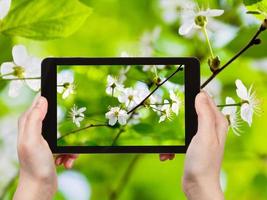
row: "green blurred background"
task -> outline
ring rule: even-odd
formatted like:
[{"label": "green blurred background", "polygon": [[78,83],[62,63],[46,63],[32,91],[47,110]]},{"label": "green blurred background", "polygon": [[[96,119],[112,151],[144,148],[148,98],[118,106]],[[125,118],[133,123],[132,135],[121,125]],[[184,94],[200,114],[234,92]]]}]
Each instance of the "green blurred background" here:
[{"label": "green blurred background", "polygon": [[[209,68],[206,63],[209,56],[207,46],[200,33],[188,38],[183,37],[178,34],[180,23],[179,16],[174,22],[167,22],[163,17],[165,12],[159,0],[82,0],[80,1],[94,10],[89,17],[75,33],[66,38],[43,41],[0,35],[0,63],[12,60],[11,52],[13,44],[24,44],[33,55],[41,57],[54,56],[120,56],[121,52],[125,51],[131,56],[139,56],[144,55],[143,49],[152,49],[151,56],[195,56],[200,59],[202,77],[204,81],[210,74]],[[177,155],[174,161],[160,162],[157,155],[153,154],[139,155],[81,155],[75,164],[73,171],[65,173],[63,169],[58,169],[60,190],[55,199],[86,199],[98,200],[113,199],[128,200],[139,199],[146,200],[185,199],[181,186],[184,159],[184,155]],[[234,81],[238,78],[242,80],[247,87],[252,83],[257,95],[261,102],[261,113],[254,116],[251,129],[243,123],[241,137],[236,136],[230,131],[228,135],[221,177],[226,199],[234,199],[247,200],[252,199],[263,200],[267,199],[267,150],[266,143],[267,117],[266,110],[267,86],[267,66],[266,62],[267,42],[267,34],[263,33],[260,37],[263,43],[254,47],[239,58],[214,81],[207,88],[214,97],[218,103],[223,103],[226,96],[231,96],[237,100]],[[214,29],[210,34],[215,53],[225,63],[248,42],[261,23],[254,16],[245,14],[246,9],[242,1],[226,0],[213,0],[208,1],[198,1],[200,7],[225,9],[225,14],[215,19],[219,20]],[[5,193],[5,199],[10,199],[15,188],[18,165],[16,156],[16,119],[30,104],[36,94],[25,87],[19,98],[11,98],[7,96],[8,87],[5,81],[0,81],[0,148],[1,152],[0,181],[0,192]],[[151,43],[148,38],[153,38],[149,35],[156,27],[160,27],[161,31],[158,37]],[[21,1],[13,0],[12,7]],[[70,197],[76,194],[75,198]]]}]

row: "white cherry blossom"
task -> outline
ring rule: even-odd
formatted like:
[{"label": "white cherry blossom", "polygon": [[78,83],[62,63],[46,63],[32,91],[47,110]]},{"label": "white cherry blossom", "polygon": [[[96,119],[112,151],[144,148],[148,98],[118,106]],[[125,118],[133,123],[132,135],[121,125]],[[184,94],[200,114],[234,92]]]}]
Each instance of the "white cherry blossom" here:
[{"label": "white cherry blossom", "polygon": [[198,29],[205,26],[207,22],[208,18],[213,17],[221,16],[224,12],[224,10],[214,9],[210,9],[198,11],[196,13],[195,9],[189,10],[189,9],[185,12],[183,12],[182,19],[182,24],[179,29],[179,34],[181,35],[185,35],[190,34],[192,30],[197,29]]},{"label": "white cherry blossom", "polygon": [[161,108],[161,116],[159,120],[159,124],[160,123],[166,120],[167,119],[169,119],[170,121],[171,117],[171,110],[172,112],[170,104],[168,100],[164,100],[164,104]]},{"label": "white cherry blossom", "polygon": [[137,90],[135,90],[132,88],[127,88],[125,89],[124,89],[118,97],[118,99],[120,103],[124,103],[126,106],[126,107],[130,109],[137,105],[139,103],[139,99]]},{"label": "white cherry blossom", "polygon": [[65,99],[71,94],[74,94],[75,85],[74,84],[74,76],[72,71],[68,70],[62,70],[57,76],[57,92],[61,94],[62,94],[62,98]]},{"label": "white cherry blossom", "polygon": [[259,111],[259,102],[256,98],[255,93],[256,92],[252,91],[252,85],[248,90],[245,86],[242,82],[242,81],[238,79],[235,82],[237,88],[236,91],[238,97],[243,101],[241,107],[241,118],[248,123],[249,126],[251,126],[253,117],[253,113]]},{"label": "white cherry blossom", "polygon": [[110,75],[108,75],[107,78],[107,82],[106,93],[109,95],[117,97],[124,88],[123,84],[117,79],[114,77]]},{"label": "white cherry blossom", "polygon": [[[239,117],[238,118],[237,107],[235,106],[227,106],[222,109],[222,113],[226,116],[229,122],[230,126],[233,131],[233,133],[237,135],[238,136],[240,136],[240,129],[241,123]],[[236,103],[233,98],[229,97],[226,97],[226,104],[234,104]]]},{"label": "white cherry blossom", "polygon": [[72,122],[78,127],[80,127],[80,122],[82,122],[83,121],[85,116],[84,115],[85,110],[86,112],[86,107],[83,107],[79,108],[75,105],[73,105],[72,109],[71,107],[70,115],[72,119]]},{"label": "white cherry blossom", "polygon": [[179,97],[177,97],[179,96],[175,94],[173,90],[171,90],[170,93],[170,97],[172,101],[171,108],[171,110],[177,115],[179,114],[180,106],[181,108],[181,103],[182,103]]},{"label": "white cherry blossom", "polygon": [[105,117],[109,120],[108,123],[110,126],[114,126],[117,122],[122,125],[125,125],[127,123],[128,115],[126,111],[118,107],[112,107],[105,115]]},{"label": "white cherry blossom", "polygon": [[0,0],[0,20],[3,20],[7,15],[10,9],[11,4],[11,0]]},{"label": "white cherry blossom", "polygon": [[17,97],[20,93],[20,91],[24,83],[26,83],[32,90],[37,91],[40,89],[40,85],[41,63],[41,59],[29,56],[26,48],[22,45],[15,45],[12,50],[13,61],[11,62],[6,62],[1,65],[1,77],[4,79],[16,79],[10,81],[9,90],[9,96],[13,97]]},{"label": "white cherry blossom", "polygon": [[154,44],[159,37],[160,35],[161,29],[160,27],[156,27],[151,31],[153,32],[145,32],[141,38],[140,45],[141,52],[141,56],[148,57],[153,55],[154,48]]}]

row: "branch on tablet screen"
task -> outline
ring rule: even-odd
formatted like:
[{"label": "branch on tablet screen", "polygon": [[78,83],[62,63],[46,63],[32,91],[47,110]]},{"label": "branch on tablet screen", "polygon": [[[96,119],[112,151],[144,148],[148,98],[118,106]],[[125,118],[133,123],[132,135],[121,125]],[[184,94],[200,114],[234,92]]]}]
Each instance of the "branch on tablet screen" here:
[{"label": "branch on tablet screen", "polygon": [[128,114],[132,113],[134,111],[138,108],[144,105],[145,101],[155,92],[164,84],[170,79],[178,72],[183,70],[183,66],[185,65],[180,65],[173,73],[162,82],[157,85],[155,89],[150,92],[141,102],[129,111],[126,113]]},{"label": "branch on tablet screen", "polygon": [[67,133],[66,133],[57,139],[58,141],[63,139],[64,138],[68,136],[79,132],[90,128],[101,127],[111,127],[110,125],[106,124],[91,124],[89,125],[88,125],[82,128],[71,131]]}]

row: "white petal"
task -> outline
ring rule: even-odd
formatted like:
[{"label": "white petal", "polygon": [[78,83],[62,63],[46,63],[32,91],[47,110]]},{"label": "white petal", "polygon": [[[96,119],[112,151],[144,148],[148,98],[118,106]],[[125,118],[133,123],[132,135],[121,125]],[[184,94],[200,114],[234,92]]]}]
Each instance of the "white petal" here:
[{"label": "white petal", "polygon": [[163,122],[164,120],[165,122],[166,116],[167,115],[162,115],[160,118],[159,123]]},{"label": "white petal", "polygon": [[244,85],[241,80],[240,81],[239,79],[235,81],[235,82],[237,88],[236,90],[238,97],[242,99],[243,100],[248,100],[248,93],[247,89]]},{"label": "white petal", "polygon": [[28,59],[25,64],[25,71],[26,69],[25,76],[28,77],[40,77],[41,75],[41,61],[42,63],[41,59],[34,57],[32,57]]},{"label": "white petal", "polygon": [[63,93],[62,98],[65,99],[70,95],[70,91],[69,90],[65,90]]},{"label": "white petal", "polygon": [[12,50],[13,59],[15,64],[19,66],[24,67],[25,63],[27,62],[29,58],[28,56],[27,49],[26,50],[25,46],[21,45],[15,45]]},{"label": "white petal", "polygon": [[250,105],[246,103],[242,105],[241,108],[241,118],[248,123],[249,126],[251,126],[252,122],[253,110],[250,106]]},{"label": "white petal", "polygon": [[[16,65],[12,62],[6,62],[2,64],[1,67],[1,75],[9,74],[10,73],[14,72],[13,67]],[[3,76],[4,80],[6,77],[7,79],[10,78],[15,78],[15,76],[11,75],[7,75],[9,76]]]},{"label": "white petal", "polygon": [[207,9],[206,11],[202,11],[197,14],[204,16],[211,17],[221,16],[224,12],[224,10],[216,9]]},{"label": "white petal", "polygon": [[33,91],[39,91],[41,86],[41,80],[28,80],[27,78],[26,83]]},{"label": "white petal", "polygon": [[57,88],[57,92],[61,94],[64,90],[64,87],[58,86]]},{"label": "white petal", "polygon": [[179,112],[179,107],[178,103],[173,103],[172,106],[172,110],[177,116]]},{"label": "white petal", "polygon": [[115,117],[110,117],[109,120],[109,125],[114,126],[116,123],[117,122],[117,118]]},{"label": "white petal", "polygon": [[80,122],[77,120],[75,120],[75,123],[77,127],[80,127]]},{"label": "white petal", "polygon": [[23,84],[24,83],[20,80],[13,80],[15,81],[11,81],[9,87],[8,95],[11,97],[16,97],[20,94],[20,90]]},{"label": "white petal", "polygon": [[182,35],[187,35],[193,28],[195,24],[194,21],[189,21],[184,23],[183,23],[179,29],[179,34]]},{"label": "white petal", "polygon": [[86,107],[83,107],[78,110],[79,113],[84,113],[82,112],[86,111]]},{"label": "white petal", "polygon": [[125,117],[126,116],[120,116],[118,117],[118,121],[121,125],[125,125],[127,121]]},{"label": "white petal", "polygon": [[8,14],[11,4],[11,0],[0,0],[0,20],[1,20]]},{"label": "white petal", "polygon": [[[225,115],[231,115],[235,114],[237,109],[236,106],[227,106],[222,109],[222,113]],[[230,97],[226,97],[226,104],[235,104],[235,103],[234,99]]]}]

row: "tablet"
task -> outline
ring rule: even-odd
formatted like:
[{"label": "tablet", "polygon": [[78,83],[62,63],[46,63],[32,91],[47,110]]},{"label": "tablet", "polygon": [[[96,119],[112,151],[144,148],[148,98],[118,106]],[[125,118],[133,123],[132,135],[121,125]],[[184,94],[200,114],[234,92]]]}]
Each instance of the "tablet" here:
[{"label": "tablet", "polygon": [[139,58],[131,57],[121,58],[47,58],[42,61],[41,93],[48,101],[48,111],[43,123],[42,135],[47,141],[53,153],[185,153],[190,142],[197,130],[197,117],[194,104],[195,98],[200,90],[200,72],[199,61],[195,58]]}]

